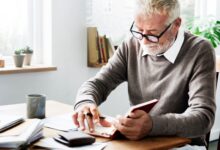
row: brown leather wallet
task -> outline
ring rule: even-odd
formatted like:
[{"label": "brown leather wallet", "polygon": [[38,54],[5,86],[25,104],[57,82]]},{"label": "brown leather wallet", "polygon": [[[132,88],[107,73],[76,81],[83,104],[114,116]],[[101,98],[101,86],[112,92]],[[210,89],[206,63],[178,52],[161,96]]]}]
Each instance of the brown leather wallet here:
[{"label": "brown leather wallet", "polygon": [[70,131],[68,132],[59,134],[59,136],[58,137],[54,137],[54,141],[55,140],[60,143],[64,144],[70,147],[78,146],[87,145],[91,144],[95,142],[95,137],[92,136],[87,134],[80,131]]}]

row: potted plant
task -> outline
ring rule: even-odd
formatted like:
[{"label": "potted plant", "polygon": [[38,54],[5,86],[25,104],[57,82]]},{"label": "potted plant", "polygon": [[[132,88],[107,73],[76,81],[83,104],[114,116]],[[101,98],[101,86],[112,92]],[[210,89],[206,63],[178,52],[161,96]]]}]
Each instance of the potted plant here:
[{"label": "potted plant", "polygon": [[28,46],[26,46],[22,51],[23,54],[25,54],[24,63],[24,65],[29,65],[27,66],[31,65],[31,59],[33,54],[33,50]]},{"label": "potted plant", "polygon": [[14,63],[16,67],[22,67],[23,65],[23,63],[25,55],[22,53],[23,49],[17,49],[19,50],[15,50],[13,57],[14,59]]},{"label": "potted plant", "polygon": [[[218,20],[216,20],[210,17],[206,18],[208,19],[201,19],[195,18],[189,22],[187,26],[190,31],[194,34],[202,37],[208,40],[212,45],[215,49],[215,50],[220,49],[220,21]],[[216,56],[216,71],[219,72],[220,70],[220,55],[218,54]],[[216,53],[220,53],[217,51],[216,51]]]},{"label": "potted plant", "polygon": [[190,22],[189,21],[188,28],[191,32],[192,33],[196,35],[200,36],[206,39],[211,43],[214,48],[218,47],[219,44],[220,46],[220,21],[211,19],[213,18],[203,19],[199,19],[195,18],[194,21]]}]

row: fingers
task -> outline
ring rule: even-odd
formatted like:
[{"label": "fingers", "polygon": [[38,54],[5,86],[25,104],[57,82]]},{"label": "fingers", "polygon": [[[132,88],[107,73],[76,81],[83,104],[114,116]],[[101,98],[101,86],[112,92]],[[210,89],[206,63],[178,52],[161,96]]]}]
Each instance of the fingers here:
[{"label": "fingers", "polygon": [[79,123],[77,119],[78,117],[78,113],[75,111],[74,110],[72,118],[74,123],[77,127],[79,127]]},{"label": "fingers", "polygon": [[131,136],[134,135],[135,129],[133,127],[129,127],[125,126],[118,121],[114,121],[113,124],[116,129],[120,131],[120,133],[121,133],[127,137],[127,136]]},{"label": "fingers", "polygon": [[94,131],[93,116],[91,113],[89,108],[87,108],[86,110],[85,108],[84,115],[88,125],[89,131],[92,132]]},{"label": "fingers", "polygon": [[85,123],[87,123],[89,131],[92,132],[94,131],[94,124],[95,122],[99,122],[100,121],[99,118],[99,113],[96,105],[94,104],[87,104],[80,106],[75,112],[74,110],[73,116],[72,116],[74,124],[81,130],[85,130],[87,126],[86,125]]},{"label": "fingers", "polygon": [[144,137],[148,134],[152,127],[151,122],[148,118],[149,115],[143,111],[136,111],[132,113],[130,113],[130,118],[119,116],[117,116],[117,121],[114,121],[113,125],[127,138],[131,140],[136,140],[140,139]]},{"label": "fingers", "polygon": [[90,107],[90,111],[92,115],[94,123],[96,123],[100,122],[99,117],[99,113],[97,107],[94,105],[93,105]]},{"label": "fingers", "polygon": [[137,119],[147,114],[146,113],[146,112],[142,110],[135,110],[135,111],[128,114],[129,117],[135,119]]},{"label": "fingers", "polygon": [[130,118],[119,116],[121,115],[119,115],[115,117],[119,120],[120,124],[124,125],[122,126],[130,127],[134,126],[134,120]]},{"label": "fingers", "polygon": [[112,123],[108,121],[105,119],[100,119],[100,124],[104,127],[111,127]]},{"label": "fingers", "polygon": [[79,123],[80,130],[85,130],[85,125],[84,121],[85,117],[84,113],[80,112],[78,114],[78,118],[77,119]]}]

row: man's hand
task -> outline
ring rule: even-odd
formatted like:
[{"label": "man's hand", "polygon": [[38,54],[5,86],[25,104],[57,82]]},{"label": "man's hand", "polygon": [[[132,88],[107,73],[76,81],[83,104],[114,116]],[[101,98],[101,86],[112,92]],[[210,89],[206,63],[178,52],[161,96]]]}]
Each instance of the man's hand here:
[{"label": "man's hand", "polygon": [[89,104],[83,104],[78,107],[74,112],[72,117],[73,119],[74,124],[81,130],[85,130],[86,128],[85,124],[85,120],[87,121],[90,133],[94,131],[94,124],[99,123],[103,126],[111,126],[111,124],[107,121],[104,119],[100,119],[100,114],[96,105],[91,103],[87,103]]},{"label": "man's hand", "polygon": [[119,116],[117,117],[118,121],[115,121],[113,125],[127,138],[131,140],[137,140],[141,139],[147,135],[151,131],[152,127],[152,121],[150,116],[145,112],[141,110],[137,110],[129,114],[129,117],[125,117]]}]

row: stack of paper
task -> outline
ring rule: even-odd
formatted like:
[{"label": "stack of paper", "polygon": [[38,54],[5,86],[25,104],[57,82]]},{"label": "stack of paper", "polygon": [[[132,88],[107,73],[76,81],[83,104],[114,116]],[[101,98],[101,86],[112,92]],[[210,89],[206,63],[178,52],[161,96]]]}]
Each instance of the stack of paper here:
[{"label": "stack of paper", "polygon": [[15,127],[0,134],[0,148],[17,148],[26,145],[28,145],[34,141],[35,141],[43,137],[43,125],[39,119],[31,119],[26,121],[20,125]]},{"label": "stack of paper", "polygon": [[73,122],[72,117],[72,113],[69,113],[65,114],[57,116],[46,118],[43,120],[44,124],[44,126],[50,128],[62,131],[67,131],[65,132],[72,130],[77,130],[77,128],[75,124]]}]

